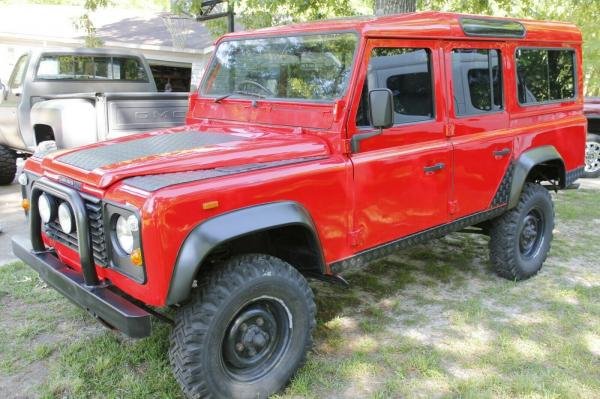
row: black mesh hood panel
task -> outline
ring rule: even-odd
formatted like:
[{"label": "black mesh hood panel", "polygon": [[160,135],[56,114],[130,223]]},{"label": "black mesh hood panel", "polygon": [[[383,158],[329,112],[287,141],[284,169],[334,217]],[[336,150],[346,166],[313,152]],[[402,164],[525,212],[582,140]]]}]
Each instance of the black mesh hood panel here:
[{"label": "black mesh hood panel", "polygon": [[235,141],[246,140],[246,138],[237,136],[231,136],[223,134],[201,132],[197,131],[188,131],[180,133],[168,133],[97,147],[72,152],[56,158],[59,162],[89,171],[117,163],[129,161],[154,155],[166,154],[172,152],[197,149],[202,147]]}]

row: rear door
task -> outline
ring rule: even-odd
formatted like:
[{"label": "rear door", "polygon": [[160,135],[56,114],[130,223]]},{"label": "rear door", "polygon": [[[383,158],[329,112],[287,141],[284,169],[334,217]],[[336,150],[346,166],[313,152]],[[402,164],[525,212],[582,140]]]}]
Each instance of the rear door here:
[{"label": "rear door", "polygon": [[448,92],[450,93],[448,131],[454,150],[454,177],[450,211],[453,219],[484,211],[505,202],[505,198],[494,198],[511,161],[513,148],[513,136],[509,129],[509,118],[505,106],[504,63],[506,47],[499,42],[452,42],[445,46],[446,79],[448,83]]},{"label": "rear door", "polygon": [[5,88],[0,106],[0,143],[15,148],[24,148],[25,146],[22,141],[19,129],[18,114],[18,107],[22,97],[23,82],[26,73],[29,60],[29,55],[27,54],[20,57],[14,67],[10,78]]},{"label": "rear door", "polygon": [[357,250],[371,248],[448,221],[447,203],[451,180],[451,146],[445,135],[445,116],[443,69],[438,42],[422,40],[406,40],[376,39],[368,42],[360,79],[363,83],[361,92],[356,93],[348,129],[350,135],[371,132],[367,102],[369,89],[388,88],[393,92],[394,100],[395,125],[380,134],[360,142],[360,150],[350,155],[354,170],[354,223],[353,244]]}]

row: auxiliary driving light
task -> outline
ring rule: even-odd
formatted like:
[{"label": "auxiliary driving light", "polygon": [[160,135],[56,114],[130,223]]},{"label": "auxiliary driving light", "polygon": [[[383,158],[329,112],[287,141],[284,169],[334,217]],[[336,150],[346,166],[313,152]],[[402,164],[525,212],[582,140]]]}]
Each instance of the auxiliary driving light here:
[{"label": "auxiliary driving light", "polygon": [[58,217],[59,223],[63,232],[67,234],[71,233],[74,227],[72,214],[69,206],[66,202],[62,202],[58,208]]},{"label": "auxiliary driving light", "polygon": [[54,205],[54,201],[50,197],[43,193],[39,198],[38,203],[38,209],[41,219],[43,223],[47,223],[51,221],[53,217],[55,210]]},{"label": "auxiliary driving light", "polygon": [[27,186],[28,182],[28,178],[26,173],[21,173],[18,177],[18,179],[17,179],[20,185],[21,184],[23,186]]}]

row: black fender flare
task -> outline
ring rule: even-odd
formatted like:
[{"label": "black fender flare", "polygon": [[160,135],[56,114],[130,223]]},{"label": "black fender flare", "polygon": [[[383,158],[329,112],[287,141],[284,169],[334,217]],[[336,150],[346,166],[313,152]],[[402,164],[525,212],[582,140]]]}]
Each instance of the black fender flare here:
[{"label": "black fender flare", "polygon": [[553,145],[545,145],[523,152],[516,161],[512,180],[508,207],[512,208],[516,206],[519,200],[523,187],[530,172],[535,166],[550,161],[560,161],[563,166],[563,175],[559,177],[562,184],[566,181],[563,158]]},{"label": "black fender flare", "polygon": [[166,305],[172,305],[184,301],[189,297],[193,283],[207,255],[218,245],[242,236],[275,228],[293,225],[300,225],[310,230],[317,245],[321,262],[320,267],[322,274],[325,270],[325,263],[316,229],[309,214],[303,206],[293,201],[281,201],[253,206],[236,210],[219,215],[204,221],[192,229],[184,241],[178,253],[172,274],[166,301]]}]

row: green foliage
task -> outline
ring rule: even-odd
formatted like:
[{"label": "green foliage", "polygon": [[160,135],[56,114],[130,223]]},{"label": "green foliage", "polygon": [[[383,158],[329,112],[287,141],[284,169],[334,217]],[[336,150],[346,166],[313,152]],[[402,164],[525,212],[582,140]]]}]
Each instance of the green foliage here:
[{"label": "green foliage", "polygon": [[75,27],[84,31],[86,35],[85,40],[85,47],[101,47],[103,43],[96,35],[96,29],[89,15],[99,8],[108,6],[111,2],[108,0],[85,0],[83,5],[84,11],[82,15],[74,22]]},{"label": "green foliage", "polygon": [[[365,5],[365,1],[347,0],[315,0],[311,1],[303,0],[232,0],[236,15],[236,23],[240,24],[246,29],[252,29],[331,18],[362,14],[372,9]],[[203,11],[200,6],[203,0],[175,0],[173,10],[177,12],[194,15],[200,15]],[[213,35],[218,36],[225,33],[227,29],[225,18],[206,22],[207,26]],[[213,13],[226,11],[227,4],[223,4],[211,11]]]}]

